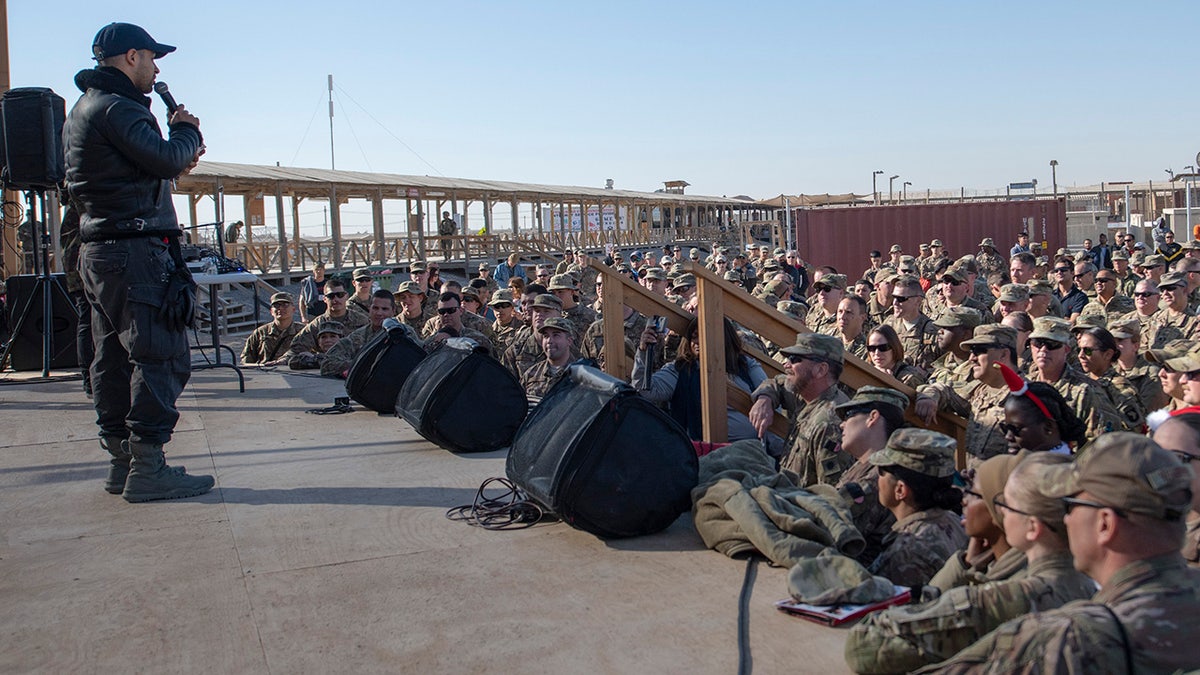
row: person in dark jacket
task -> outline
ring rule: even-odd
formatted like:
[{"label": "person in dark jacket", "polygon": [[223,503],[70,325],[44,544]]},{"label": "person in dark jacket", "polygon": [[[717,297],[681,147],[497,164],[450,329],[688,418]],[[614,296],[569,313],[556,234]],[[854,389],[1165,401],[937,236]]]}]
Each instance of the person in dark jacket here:
[{"label": "person in dark jacket", "polygon": [[163,139],[146,94],[151,93],[158,70],[156,61],[176,48],[155,42],[145,30],[132,24],[112,23],[100,30],[91,47],[98,66],[79,72],[74,79],[83,94],[70,113],[63,128],[67,184],[71,200],[80,207],[80,270],[90,307],[96,352],[91,371],[100,445],[112,455],[105,490],[133,502],[196,496],[212,489],[213,477],[188,475],[182,468],[166,466],[163,452],[179,416],[175,403],[190,376],[190,358],[185,328],[192,321],[195,285],[179,252],[181,231],[171,198],[170,180],[193,168],[204,148],[198,119],[180,105],[169,116],[169,139]]}]

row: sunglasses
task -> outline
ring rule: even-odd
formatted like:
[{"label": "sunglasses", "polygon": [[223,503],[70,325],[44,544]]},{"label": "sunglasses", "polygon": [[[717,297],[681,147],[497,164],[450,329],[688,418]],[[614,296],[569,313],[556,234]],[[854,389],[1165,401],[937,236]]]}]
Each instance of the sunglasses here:
[{"label": "sunglasses", "polygon": [[439,315],[451,315],[457,312],[459,308],[457,306],[452,308],[438,308],[437,311]]},{"label": "sunglasses", "polygon": [[1134,296],[1139,298],[1143,298],[1152,297],[1160,294],[1156,292],[1135,292]]},{"label": "sunglasses", "polygon": [[1120,509],[1107,505],[1096,502],[1069,497],[1066,497],[1061,499],[1065,509],[1065,513],[1070,514],[1076,507],[1084,507],[1096,509],[1111,509],[1119,518],[1127,518],[1126,513]]},{"label": "sunglasses", "polygon": [[1072,269],[1063,267],[1065,268],[1056,268],[1052,271],[1056,274],[1060,274],[1073,273]]},{"label": "sunglasses", "polygon": [[852,409],[844,413],[841,417],[841,421],[847,421],[859,415],[869,415],[873,409],[868,407],[862,407],[858,408]]},{"label": "sunglasses", "polygon": [[1171,286],[1160,286],[1159,288],[1160,292],[1167,293],[1173,293],[1178,291],[1183,287],[1179,285],[1173,285]]},{"label": "sunglasses", "polygon": [[891,351],[891,346],[888,344],[884,344],[880,345],[867,345],[866,347],[867,351],[871,353]]},{"label": "sunglasses", "polygon": [[1111,283],[1115,283],[1117,279],[1109,278],[1096,278],[1094,282],[1098,284]]},{"label": "sunglasses", "polygon": [[1030,517],[1036,517],[1034,515],[1024,511],[1019,510],[1007,504],[1001,500],[999,495],[998,495],[992,499],[993,505],[998,509],[1006,510],[1019,515]]},{"label": "sunglasses", "polygon": [[943,278],[941,283],[956,286],[960,285],[964,285],[967,283],[964,281],[959,281],[952,278]]},{"label": "sunglasses", "polygon": [[920,296],[910,296],[892,295],[893,302],[902,303],[914,298],[918,297]]},{"label": "sunglasses", "polygon": [[978,356],[983,355],[990,351],[990,350],[1000,348],[1000,346],[996,344],[978,344],[976,345],[971,345],[969,351],[973,355]]},{"label": "sunglasses", "polygon": [[331,292],[326,294],[326,298],[337,299],[347,297],[348,293],[344,291],[340,291],[336,292]]},{"label": "sunglasses", "polygon": [[1015,437],[1019,435],[1021,431],[1024,427],[1022,426],[1011,424],[1004,422],[998,422],[996,426],[1005,435],[1011,434]]},{"label": "sunglasses", "polygon": [[804,361],[820,362],[820,360],[807,355],[789,354],[788,353],[787,358],[788,362],[792,364],[798,364]]},{"label": "sunglasses", "polygon": [[1030,340],[1030,344],[1035,348],[1044,349],[1050,351],[1055,351],[1064,348],[1065,344],[1055,341],[1038,338]]}]

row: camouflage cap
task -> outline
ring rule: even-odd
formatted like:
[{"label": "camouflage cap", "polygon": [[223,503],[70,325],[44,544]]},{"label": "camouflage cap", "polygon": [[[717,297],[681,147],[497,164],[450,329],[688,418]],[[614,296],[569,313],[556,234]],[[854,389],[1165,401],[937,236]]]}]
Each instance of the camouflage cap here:
[{"label": "camouflage cap", "polygon": [[1200,250],[1200,239],[1193,239],[1193,240],[1186,242],[1181,245],[1184,250]]},{"label": "camouflage cap", "polygon": [[689,258],[693,260],[698,260],[700,256],[700,251],[697,247],[692,247],[689,252]]},{"label": "camouflage cap", "polygon": [[1124,248],[1120,248],[1113,252],[1112,256],[1112,260],[1124,260],[1128,261],[1130,257],[1126,250]]},{"label": "camouflage cap", "polygon": [[677,276],[682,274],[686,272],[686,266],[681,263],[674,263],[671,267],[671,274]]},{"label": "camouflage cap", "polygon": [[1032,279],[1026,284],[1029,290],[1029,294],[1031,297],[1036,296],[1048,296],[1053,295],[1053,288],[1047,280],[1041,279]]},{"label": "camouflage cap", "polygon": [[899,244],[893,244],[888,252],[892,253],[903,253],[903,248]]},{"label": "camouflage cap", "polygon": [[808,310],[805,305],[796,301],[781,300],[776,303],[776,310],[784,314],[802,321]]},{"label": "camouflage cap", "polygon": [[649,280],[660,281],[664,281],[667,279],[666,272],[660,267],[651,267],[646,270],[645,278]]},{"label": "camouflage cap", "polygon": [[895,408],[898,414],[903,414],[909,404],[909,398],[901,392],[890,388],[873,386],[864,386],[859,388],[853,397],[847,402],[835,406],[835,412],[840,416],[852,410],[867,407],[873,408],[881,404],[889,405]]},{"label": "camouflage cap", "polygon": [[1020,302],[1027,301],[1030,296],[1030,288],[1024,284],[1007,284],[1001,287],[998,300],[1005,302]]},{"label": "camouflage cap", "polygon": [[916,264],[916,257],[909,255],[901,255],[899,259],[899,265],[912,264]]},{"label": "camouflage cap", "polygon": [[1048,267],[1050,263],[1048,256],[1038,256],[1035,261],[1035,266],[1042,267]]},{"label": "camouflage cap", "polygon": [[974,255],[969,254],[963,256],[957,260],[954,266],[964,273],[979,274],[979,269],[977,260]]},{"label": "camouflage cap", "polygon": [[[1151,349],[1146,351],[1145,355],[1148,361],[1165,365],[1166,361],[1185,356],[1199,343],[1194,341],[1185,339],[1175,339],[1168,342],[1160,349]],[[1140,320],[1138,330],[1140,335]]]},{"label": "camouflage cap", "polygon": [[1056,258],[1068,255],[1069,252],[1067,248],[1061,247],[1057,249],[1055,254]]},{"label": "camouflage cap", "polygon": [[1128,319],[1123,319],[1110,323],[1107,328],[1114,338],[1121,339],[1131,339],[1140,336],[1141,328],[1141,323],[1139,319],[1133,318]]},{"label": "camouflage cap", "polygon": [[321,334],[330,333],[342,336],[346,333],[346,327],[342,322],[334,320],[323,320],[317,331],[318,338]]},{"label": "camouflage cap", "polygon": [[770,251],[770,247],[766,245],[760,245],[758,248],[759,251],[764,252]]},{"label": "camouflage cap", "polygon": [[942,240],[934,238],[930,243],[930,247],[935,248],[944,247]]},{"label": "camouflage cap", "polygon": [[562,302],[558,297],[551,294],[541,294],[536,296],[534,300],[531,304],[531,307],[549,309],[562,312]]},{"label": "camouflage cap", "polygon": [[778,262],[773,259],[763,264],[762,270],[765,272],[777,272],[782,269]]},{"label": "camouflage cap", "polygon": [[884,268],[881,272],[877,274],[875,279],[876,284],[885,283],[894,283],[896,279],[900,276],[898,272],[890,268]]},{"label": "camouflage cap", "polygon": [[424,292],[421,289],[419,282],[408,280],[410,281],[405,281],[399,284],[395,292],[396,295],[407,293],[420,296],[424,296]]},{"label": "camouflage cap", "polygon": [[494,307],[503,304],[514,304],[513,292],[511,289],[505,288],[497,291],[493,294],[492,298],[488,303],[488,305]]},{"label": "camouflage cap", "polygon": [[738,282],[742,281],[742,275],[738,272],[734,270],[730,270],[725,272],[723,276],[723,280]]},{"label": "camouflage cap", "polygon": [[868,456],[868,462],[877,466],[899,466],[934,478],[946,478],[955,474],[955,463],[954,456],[957,445],[956,441],[949,436],[935,431],[915,428],[903,428],[894,432],[889,438],[884,448],[875,452]]},{"label": "camouflage cap", "polygon": [[478,270],[486,270],[490,269],[490,265],[486,262],[480,262],[478,266]]},{"label": "camouflage cap", "polygon": [[920,243],[919,246],[919,250],[923,250],[922,251],[930,249],[930,245],[926,243]]},{"label": "camouflage cap", "polygon": [[978,311],[972,308],[963,306],[955,306],[953,307],[947,307],[942,313],[933,323],[939,327],[946,328],[964,327],[969,328],[974,328],[978,326],[982,323],[982,317]]},{"label": "camouflage cap", "polygon": [[727,263],[728,259],[725,255],[719,254],[713,258],[713,263]]},{"label": "camouflage cap", "polygon": [[427,271],[427,266],[425,261],[421,260],[417,260],[410,263],[409,269],[411,273],[423,273]]},{"label": "camouflage cap", "polygon": [[1158,283],[1158,287],[1159,291],[1176,286],[1186,286],[1187,282],[1186,272],[1169,272],[1162,275]]},{"label": "camouflage cap", "polygon": [[972,337],[960,343],[963,347],[993,345],[1016,349],[1017,341],[1017,332],[1015,328],[1001,324],[984,324],[976,327]]},{"label": "camouflage cap", "polygon": [[1088,253],[1084,251],[1080,251],[1075,253],[1073,258],[1074,262],[1078,263],[1085,262],[1090,262],[1092,259]]},{"label": "camouflage cap", "polygon": [[1064,344],[1069,344],[1071,340],[1071,332],[1070,323],[1064,319],[1050,316],[1044,316],[1035,319],[1033,323],[1034,327],[1028,338],[1032,339],[1045,339]]},{"label": "camouflage cap", "polygon": [[893,596],[895,588],[891,581],[879,576],[874,576],[859,562],[843,555],[823,555],[800,559],[791,569],[788,575],[788,590],[795,601],[814,605],[865,604],[883,601]]},{"label": "camouflage cap", "polygon": [[694,275],[690,273],[682,273],[675,278],[672,285],[672,289],[687,287],[696,285],[696,279]]},{"label": "camouflage cap", "polygon": [[1190,510],[1193,470],[1172,453],[1145,436],[1128,432],[1109,432],[1099,436],[1073,463],[1047,467],[1041,475],[1040,491],[1050,497],[1063,498],[1086,492],[1097,502],[1129,514],[1137,514],[1158,520],[1178,521]]},{"label": "camouflage cap", "polygon": [[780,349],[782,353],[810,357],[843,365],[845,349],[841,339],[833,336],[816,333],[799,333],[794,345]]},{"label": "camouflage cap", "polygon": [[781,247],[777,247],[772,252],[774,256],[781,256],[786,254],[786,250]]},{"label": "camouflage cap", "polygon": [[273,294],[270,298],[270,304],[273,305],[277,303],[283,303],[294,304],[294,298],[290,293],[284,292],[280,292]]},{"label": "camouflage cap", "polygon": [[576,290],[576,285],[574,278],[568,274],[559,274],[551,277],[547,287],[548,290]]},{"label": "camouflage cap", "polygon": [[1165,268],[1166,262],[1164,256],[1156,254],[1151,255],[1147,255],[1142,263],[1142,267],[1148,269],[1160,266],[1164,266]]},{"label": "camouflage cap", "polygon": [[1075,324],[1071,326],[1071,333],[1074,334],[1093,327],[1106,328],[1107,325],[1106,316],[1096,311],[1095,313],[1083,314],[1076,319]]},{"label": "camouflage cap", "polygon": [[813,285],[813,288],[819,292],[823,287],[830,289],[846,290],[848,281],[847,276],[843,274],[825,274],[820,280]]},{"label": "camouflage cap", "polygon": [[663,255],[660,259],[660,264],[664,266],[668,265],[672,265],[676,264],[674,257],[670,255]]},{"label": "camouflage cap", "polygon": [[461,301],[465,301],[468,297],[477,302],[482,302],[481,297],[478,290],[472,287],[468,286],[463,288],[460,294]]},{"label": "camouflage cap", "polygon": [[1193,342],[1191,348],[1184,354],[1167,359],[1161,363],[1167,368],[1178,373],[1191,373],[1200,370],[1200,343]]},{"label": "camouflage cap", "polygon": [[776,280],[772,280],[763,285],[762,289],[763,297],[767,295],[778,294],[786,286],[786,282]]},{"label": "camouflage cap", "polygon": [[991,248],[995,248],[995,246],[993,238],[988,237],[982,239],[978,246],[981,248],[987,247]]},{"label": "camouflage cap", "polygon": [[939,280],[944,282],[948,279],[961,284],[966,282],[967,276],[964,270],[956,265],[952,265],[945,270]]},{"label": "camouflage cap", "polygon": [[570,321],[564,318],[558,317],[550,317],[545,320],[538,332],[543,334],[548,330],[557,330],[567,334],[569,336],[573,336],[574,332],[574,328]]},{"label": "camouflage cap", "polygon": [[373,279],[372,273],[369,268],[358,268],[353,271],[352,279],[356,281],[362,279]]},{"label": "camouflage cap", "polygon": [[894,287],[898,289],[902,288],[917,292],[915,293],[923,298],[925,294],[924,289],[920,286],[920,281],[915,275],[901,274],[894,281]]}]

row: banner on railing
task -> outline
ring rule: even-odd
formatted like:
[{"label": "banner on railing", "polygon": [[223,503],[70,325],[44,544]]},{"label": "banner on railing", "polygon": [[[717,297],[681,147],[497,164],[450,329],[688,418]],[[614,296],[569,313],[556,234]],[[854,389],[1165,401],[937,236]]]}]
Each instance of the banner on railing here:
[{"label": "banner on railing", "polygon": [[[580,206],[570,205],[565,210],[559,206],[553,206],[543,207],[543,220],[552,224],[553,229],[557,231],[573,231],[577,232],[582,230],[581,211]],[[587,230],[592,232],[617,230],[617,212],[614,205],[604,205],[603,210],[603,220],[601,220],[601,212],[597,206],[589,206],[587,210]],[[620,219],[620,229],[628,229],[628,215],[626,206],[619,209]]]}]

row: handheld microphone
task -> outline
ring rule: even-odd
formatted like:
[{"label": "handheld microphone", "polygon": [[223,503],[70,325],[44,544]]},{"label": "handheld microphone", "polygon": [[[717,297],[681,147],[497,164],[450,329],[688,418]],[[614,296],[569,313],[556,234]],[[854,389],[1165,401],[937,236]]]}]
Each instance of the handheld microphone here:
[{"label": "handheld microphone", "polygon": [[169,91],[168,84],[162,81],[157,81],[154,85],[154,90],[161,98],[167,109],[168,117],[175,112],[179,106]]}]

